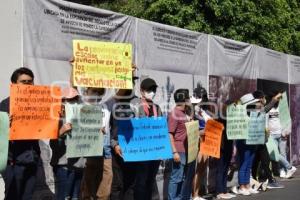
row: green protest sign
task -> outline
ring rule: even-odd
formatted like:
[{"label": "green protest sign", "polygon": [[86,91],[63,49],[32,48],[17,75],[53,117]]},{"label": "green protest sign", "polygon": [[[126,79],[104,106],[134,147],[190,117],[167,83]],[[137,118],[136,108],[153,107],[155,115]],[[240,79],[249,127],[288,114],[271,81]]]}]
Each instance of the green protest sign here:
[{"label": "green protest sign", "polygon": [[287,94],[285,91],[282,96],[282,98],[279,103],[279,116],[281,125],[283,130],[291,129],[291,119],[290,112],[288,104]]},{"label": "green protest sign", "polygon": [[249,118],[247,115],[246,106],[242,105],[236,105],[232,104],[227,107],[227,119],[226,130],[227,138],[230,140],[244,139],[248,139],[248,128]]},{"label": "green protest sign", "polygon": [[252,112],[250,113],[249,126],[248,139],[246,140],[246,144],[251,145],[264,144],[265,142],[265,135],[266,121],[266,117],[265,113],[259,112]]},{"label": "green protest sign", "polygon": [[[70,115],[74,116],[71,120],[72,128],[71,134],[67,138],[67,145],[66,156],[69,158],[80,157],[103,156],[103,134],[99,131],[102,126],[102,109],[100,106],[86,105],[80,105],[74,104],[76,105],[68,105],[74,107],[71,109],[67,109],[66,111],[72,110],[74,112]],[[68,115],[68,113],[65,114]]]},{"label": "green protest sign", "polygon": [[279,151],[278,146],[272,137],[269,137],[268,140],[267,144],[266,142],[267,149],[269,153],[270,157],[271,160],[275,161],[279,161],[279,157],[280,155]]},{"label": "green protest sign", "polygon": [[5,112],[0,112],[0,172],[4,171],[6,167],[7,163],[8,153],[8,147],[9,141],[8,143],[9,135],[9,118],[7,113]]}]

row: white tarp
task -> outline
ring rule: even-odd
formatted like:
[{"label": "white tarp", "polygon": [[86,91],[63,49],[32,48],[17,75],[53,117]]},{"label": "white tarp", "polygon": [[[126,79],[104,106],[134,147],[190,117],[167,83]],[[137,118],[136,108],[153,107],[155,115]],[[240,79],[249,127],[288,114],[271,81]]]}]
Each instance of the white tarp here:
[{"label": "white tarp", "polygon": [[135,32],[135,18],[112,12],[87,6],[81,5],[58,0],[25,0],[23,14],[24,26],[23,30],[24,40],[24,65],[32,68],[36,75],[38,84],[51,84],[58,81],[70,81],[70,65],[68,62],[72,55],[72,39],[78,39],[95,40],[121,42],[126,42],[134,44]]},{"label": "white tarp", "polygon": [[207,35],[178,28],[143,20],[138,20],[137,31],[137,64],[139,68],[146,69],[179,73],[199,75],[207,75]]},{"label": "white tarp", "polygon": [[9,95],[9,91],[10,77],[12,73],[15,69],[23,65],[22,54],[22,36],[23,38],[22,31],[22,7],[23,1],[15,0],[1,0],[0,3],[1,18],[0,16],[1,31],[0,44],[1,42],[0,55],[1,64],[0,71],[1,89],[0,98],[1,100],[5,98]]},{"label": "white tarp", "polygon": [[289,83],[292,84],[300,84],[300,57],[298,56],[289,55],[288,57],[289,63]]},{"label": "white tarp", "polygon": [[259,71],[258,73],[258,77],[256,78],[262,79],[276,81],[286,83],[288,83],[288,58],[286,54],[268,49],[260,47],[256,47],[257,49],[255,59],[255,65],[257,65]]},{"label": "white tarp", "polygon": [[216,36],[209,36],[209,75],[220,76],[229,76],[248,79],[256,79],[257,75],[257,68],[254,63],[255,50],[254,46],[246,43],[234,41]]}]

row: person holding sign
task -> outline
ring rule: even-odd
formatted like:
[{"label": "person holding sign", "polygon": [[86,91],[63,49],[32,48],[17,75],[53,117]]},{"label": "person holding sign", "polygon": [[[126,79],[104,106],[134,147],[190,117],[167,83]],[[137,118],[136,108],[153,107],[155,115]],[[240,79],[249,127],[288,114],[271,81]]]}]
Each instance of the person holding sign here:
[{"label": "person holding sign", "polygon": [[85,88],[83,100],[88,105],[92,105],[101,109],[102,114],[101,127],[95,127],[99,124],[89,124],[94,128],[99,129],[99,134],[102,135],[103,133],[103,156],[99,156],[87,157],[82,183],[82,190],[81,199],[99,199],[104,200],[109,199],[110,194],[111,190],[112,178],[112,164],[110,142],[109,138],[110,134],[110,119],[111,113],[107,107],[106,104],[101,102],[103,97],[105,93],[105,89],[101,88]]},{"label": "person holding sign", "polygon": [[[112,150],[112,159],[113,177],[111,193],[110,198],[112,200],[131,200],[134,198],[133,195],[134,183],[136,174],[135,170],[135,166],[133,162],[124,162],[122,150],[118,140],[118,120],[128,120],[135,117],[136,113],[134,109],[131,105],[131,101],[136,101],[137,97],[132,89],[119,89],[114,97],[107,102],[108,107],[111,108],[112,115],[111,120],[111,128],[110,143]],[[139,78],[134,77],[132,83],[135,84],[135,80]],[[136,69],[135,65],[132,73],[133,75]]]},{"label": "person holding sign", "polygon": [[[231,101],[227,101],[225,104],[221,104],[220,107],[219,117],[218,121],[222,123],[224,126],[224,128],[221,140],[220,158],[218,159],[216,164],[217,166],[217,170],[215,179],[216,181],[216,193],[217,199],[230,199],[236,197],[234,194],[228,192],[227,185],[228,177],[228,173],[233,152],[233,140],[229,140],[226,133],[226,124],[227,126],[226,117],[227,119],[226,114],[227,106],[231,105]],[[224,118],[220,116],[224,116],[226,118]]]},{"label": "person holding sign", "polygon": [[85,161],[84,158],[67,158],[66,153],[66,140],[67,134],[71,134],[72,126],[71,121],[66,118],[66,108],[71,107],[70,106],[79,102],[79,95],[76,89],[72,88],[65,88],[62,92],[63,103],[62,107],[60,123],[59,136],[57,140],[50,140],[50,146],[52,150],[52,157],[50,163],[53,168],[55,179],[55,190],[56,200],[75,199],[80,199],[80,188]]},{"label": "person holding sign", "polygon": [[[204,131],[205,125],[208,120],[212,118],[209,113],[208,106],[205,104],[208,103],[208,98],[207,91],[202,87],[196,87],[194,90],[194,94],[192,98],[191,97],[191,102],[194,107],[194,120],[197,120],[199,123],[199,128],[200,134],[199,141],[199,145],[200,147],[204,139]],[[193,182],[193,199],[196,200],[206,200],[203,198],[199,196],[205,192],[201,190],[202,186],[205,185],[206,168],[207,168],[209,156],[201,154],[199,150],[196,165],[196,171]]]},{"label": "person holding sign", "polygon": [[[9,143],[8,158],[7,165],[6,169],[2,175],[4,179],[5,185],[5,200],[14,200],[18,199],[27,200],[31,200],[34,191],[36,179],[37,168],[40,158],[40,149],[39,145],[38,140],[18,140],[14,141],[12,139]],[[11,84],[22,84],[33,85],[34,81],[34,75],[32,71],[27,68],[23,67],[14,71],[11,77]],[[0,110],[9,114],[10,112],[10,99],[9,97],[0,102]],[[10,116],[10,120],[13,120],[13,116]]]},{"label": "person holding sign", "polygon": [[[152,190],[153,186],[155,182],[155,178],[160,164],[160,160],[155,160],[137,161],[133,163],[126,162],[126,158],[123,154],[124,146],[120,146],[118,140],[116,140],[117,143],[114,147],[115,152],[118,156],[123,158],[123,161],[119,161],[120,165],[124,167],[121,169],[126,171],[132,167],[135,172],[134,176],[133,195],[133,199],[138,200],[146,199],[151,200],[153,191]],[[147,78],[142,81],[140,86],[141,98],[135,98],[131,99],[128,106],[131,108],[132,112],[129,116],[125,113],[121,114],[121,107],[117,108],[114,113],[117,114],[117,120],[122,121],[126,120],[129,124],[132,117],[139,118],[158,117],[163,115],[158,105],[153,103],[153,99],[156,92],[157,85],[155,81],[151,78]],[[127,185],[126,182],[128,180],[124,180],[124,185]],[[118,128],[122,128],[118,126],[120,122],[117,124]],[[123,172],[123,176],[127,176]],[[123,115],[125,117],[120,117]],[[118,105],[121,106],[121,104]]]},{"label": "person holding sign", "polygon": [[[149,161],[141,161],[135,163],[136,174],[134,190],[134,200],[141,200],[145,199],[147,200],[151,200],[153,191],[152,191],[155,180],[156,175],[161,161],[159,160],[153,160]],[[151,117],[158,117],[163,116],[160,107],[156,104],[154,104],[153,100],[156,93],[157,85],[154,80],[150,78],[146,78],[141,82],[140,87],[141,98],[131,101],[132,106],[136,109],[136,117],[140,118]]]},{"label": "person holding sign", "polygon": [[192,190],[192,185],[193,179],[195,172],[195,161],[188,163],[187,160],[187,131],[185,125],[185,123],[189,121],[190,117],[187,114],[187,107],[190,106],[190,98],[188,89],[177,89],[174,94],[174,99],[177,106],[169,113],[168,118],[169,133],[173,152],[173,157],[171,169],[171,174],[169,182],[168,191],[168,200],[189,200],[191,196]]},{"label": "person holding sign", "polygon": [[137,98],[134,94],[132,90],[121,89],[123,90],[119,90],[114,98],[111,102],[112,106],[112,114],[113,118],[111,118],[112,129],[111,133],[110,142],[113,152],[112,157],[113,179],[110,200],[122,200],[124,199],[129,200],[133,200],[133,192],[135,176],[135,170],[134,163],[128,162],[124,162],[123,157],[122,151],[118,141],[118,137],[117,130],[118,132],[117,120],[123,120],[121,119],[127,120],[134,117],[136,112],[132,109],[130,105],[130,101]]},{"label": "person holding sign", "polygon": [[[273,176],[272,172],[270,168],[270,162],[271,162],[266,143],[265,144],[257,145],[257,150],[255,155],[254,162],[252,168],[252,177],[257,180],[261,183],[261,188],[262,190],[266,190],[266,188],[272,189],[277,188],[284,188],[284,186],[276,181],[276,180]],[[278,102],[281,97],[281,93],[279,93],[275,96],[272,99],[267,105],[267,103],[264,92],[262,91],[258,90],[254,92],[253,93],[254,98],[259,99],[262,105],[264,105],[262,112],[267,113],[271,110],[274,105]],[[266,123],[266,140],[267,140],[269,133],[268,126]],[[264,185],[267,183],[267,186]]]},{"label": "person holding sign", "polygon": [[[272,137],[276,143],[278,147],[280,152],[279,159],[279,163],[281,167],[281,171],[280,176],[283,178],[288,178],[292,177],[295,172],[296,172],[297,168],[293,166],[288,161],[286,157],[286,150],[288,134],[287,133],[283,128],[280,119],[281,112],[280,114],[279,104],[280,104],[282,100],[281,100],[275,104],[268,114],[268,125],[270,132],[270,137]],[[271,97],[272,98],[279,92],[275,92]],[[286,110],[287,113],[290,110]]]},{"label": "person holding sign", "polygon": [[[236,145],[238,152],[239,160],[240,164],[238,176],[239,182],[240,187],[239,188],[238,193],[244,195],[249,195],[258,193],[258,191],[253,189],[250,185],[250,178],[251,170],[256,150],[256,145],[248,145],[246,144],[246,140],[238,140],[236,141]],[[258,111],[258,113],[261,109],[262,105],[259,101],[259,99],[255,99],[253,95],[249,93],[240,98],[240,101],[243,106],[246,106],[248,116],[249,114],[250,116],[250,110]]]}]

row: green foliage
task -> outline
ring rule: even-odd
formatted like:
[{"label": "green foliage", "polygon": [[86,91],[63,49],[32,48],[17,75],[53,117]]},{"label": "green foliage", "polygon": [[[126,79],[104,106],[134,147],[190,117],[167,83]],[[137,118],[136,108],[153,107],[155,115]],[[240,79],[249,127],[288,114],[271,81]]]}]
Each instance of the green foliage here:
[{"label": "green foliage", "polygon": [[145,19],[205,33],[218,35],[232,39],[259,45],[264,47],[291,54],[300,55],[300,2],[297,0],[103,0],[105,1],[90,0],[91,4],[98,7],[111,10],[133,16]]}]

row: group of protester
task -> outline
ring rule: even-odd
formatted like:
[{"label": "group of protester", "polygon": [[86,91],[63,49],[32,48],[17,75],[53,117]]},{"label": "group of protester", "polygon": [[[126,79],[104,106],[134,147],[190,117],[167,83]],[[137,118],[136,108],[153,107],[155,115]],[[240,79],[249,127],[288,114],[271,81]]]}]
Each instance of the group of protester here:
[{"label": "group of protester", "polygon": [[[100,88],[85,88],[81,96],[76,88],[67,88],[62,91],[62,100],[63,104],[59,124],[58,139],[49,141],[52,152],[51,164],[55,178],[55,195],[57,200],[70,199],[82,199],[141,200],[147,199],[151,200],[156,192],[156,177],[161,162],[168,162],[169,172],[167,191],[169,200],[186,200],[190,199],[199,200],[203,199],[203,190],[205,171],[208,164],[208,156],[199,154],[195,161],[187,163],[187,131],[184,123],[194,120],[199,120],[199,146],[205,139],[205,123],[209,120],[214,119],[224,124],[225,129],[222,135],[221,154],[220,159],[217,159],[217,168],[215,194],[218,199],[229,199],[234,198],[236,194],[245,195],[255,194],[272,188],[284,188],[273,177],[279,173],[281,178],[290,178],[297,169],[287,161],[286,154],[288,131],[283,131],[280,123],[278,106],[281,96],[281,92],[276,92],[266,99],[265,94],[261,91],[256,91],[245,95],[239,99],[221,104],[217,115],[211,115],[212,111],[207,102],[209,101],[207,93],[204,88],[196,88],[190,96],[188,89],[181,88],[174,92],[175,107],[168,114],[168,128],[173,155],[173,158],[167,161],[156,160],[133,162],[124,162],[122,149],[118,141],[118,120],[134,118],[155,117],[163,116],[161,109],[153,100],[158,86],[152,78],[145,78],[140,85],[140,97],[135,96],[134,91],[129,89],[121,89],[116,92],[115,96],[107,100],[102,99],[107,90]],[[37,166],[40,161],[40,150],[38,140],[21,140],[19,141],[9,141],[9,150],[6,170],[2,174],[5,184],[5,200],[27,200],[32,199],[36,181]],[[67,120],[65,111],[70,104],[86,104],[100,106],[102,110],[102,122],[98,132],[104,135],[103,150],[103,156],[93,157],[66,158],[66,137],[72,133],[72,122]],[[226,133],[226,118],[222,117],[226,112],[226,107],[231,104],[242,104],[247,106],[247,110],[267,113],[266,132],[266,138],[273,138],[276,142],[280,151],[279,162],[271,161],[266,145],[247,145],[245,140],[228,140]],[[29,68],[19,68],[11,75],[11,84],[34,84],[34,75]],[[230,176],[230,171],[238,168],[238,185],[230,189],[226,186]],[[10,101],[9,97],[0,103],[0,111],[10,113]],[[12,121],[13,116],[9,116]]]}]

